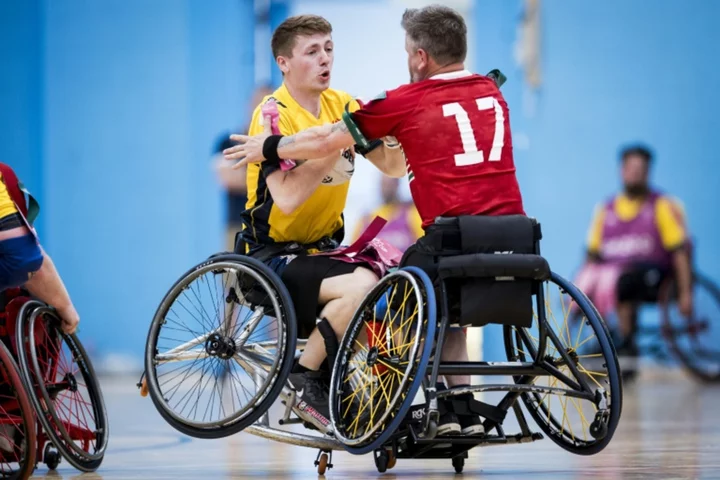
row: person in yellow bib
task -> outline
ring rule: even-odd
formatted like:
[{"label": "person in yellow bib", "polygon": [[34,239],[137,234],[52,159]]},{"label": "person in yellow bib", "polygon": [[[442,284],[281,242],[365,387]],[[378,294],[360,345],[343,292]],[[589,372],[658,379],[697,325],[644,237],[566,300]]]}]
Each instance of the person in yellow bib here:
[{"label": "person in yellow bib", "polygon": [[[293,369],[290,380],[302,400],[325,419],[329,426],[328,383],[331,367],[321,371],[327,355],[343,334],[357,306],[379,279],[369,268],[331,258],[311,254],[335,249],[343,240],[345,233],[343,213],[354,168],[356,150],[385,172],[400,177],[406,172],[389,169],[386,165],[396,165],[395,156],[400,155],[399,149],[388,149],[382,140],[365,149],[353,148],[335,152],[323,160],[307,162],[297,159],[285,169],[280,165],[267,163],[250,165],[247,170],[248,201],[242,216],[243,227],[236,247],[267,264],[278,274],[290,293],[296,311],[300,337],[309,338],[305,350]],[[286,19],[273,33],[271,44],[273,55],[283,74],[283,83],[254,110],[249,135],[261,133],[269,124],[276,133],[290,135],[311,127],[340,121],[344,110],[355,111],[360,107],[348,93],[329,88],[334,57],[332,27],[326,19],[315,15],[302,15]]]},{"label": "person in yellow bib", "polygon": [[[682,315],[691,316],[693,308],[691,269],[687,224],[682,206],[678,200],[651,187],[648,179],[652,156],[650,150],[643,146],[633,146],[621,151],[623,191],[597,207],[588,234],[588,260],[575,282],[595,303],[602,315],[615,311],[618,317],[619,333],[622,339],[617,352],[624,357],[636,358],[638,352],[635,343],[638,304],[645,302],[657,302],[662,282],[672,274],[678,282],[678,305]],[[629,372],[634,369],[630,362],[625,370]]]},{"label": "person in yellow bib", "polygon": [[74,333],[79,323],[79,316],[60,276],[52,260],[42,247],[32,225],[39,208],[38,204],[22,185],[11,167],[0,162],[0,292],[12,288],[22,287],[35,297],[55,308],[62,321],[61,327],[66,334]]},{"label": "person in yellow bib", "polygon": [[388,221],[379,237],[386,241],[403,252],[419,238],[425,234],[422,225],[422,220],[412,200],[408,201],[401,200],[399,193],[400,179],[383,175],[381,179],[381,192],[382,204],[368,214],[364,215],[356,225],[352,238],[356,240],[375,217],[381,217]]}]

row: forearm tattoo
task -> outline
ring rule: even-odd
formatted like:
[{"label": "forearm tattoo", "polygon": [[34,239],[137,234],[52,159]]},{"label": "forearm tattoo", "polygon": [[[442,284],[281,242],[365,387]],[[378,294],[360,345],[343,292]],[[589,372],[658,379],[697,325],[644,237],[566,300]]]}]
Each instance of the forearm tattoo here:
[{"label": "forearm tattoo", "polygon": [[282,138],[280,140],[277,148],[282,148],[280,147],[286,146],[295,142],[295,135],[291,135],[293,136],[285,136]]}]

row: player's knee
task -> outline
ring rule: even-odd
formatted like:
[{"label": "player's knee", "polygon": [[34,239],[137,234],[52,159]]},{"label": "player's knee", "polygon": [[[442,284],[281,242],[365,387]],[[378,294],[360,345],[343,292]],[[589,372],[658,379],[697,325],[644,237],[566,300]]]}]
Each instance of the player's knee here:
[{"label": "player's knee", "polygon": [[378,282],[379,280],[378,276],[372,271],[366,268],[359,267],[353,272],[350,285],[352,290],[351,295],[357,300],[361,301],[372,289]]}]

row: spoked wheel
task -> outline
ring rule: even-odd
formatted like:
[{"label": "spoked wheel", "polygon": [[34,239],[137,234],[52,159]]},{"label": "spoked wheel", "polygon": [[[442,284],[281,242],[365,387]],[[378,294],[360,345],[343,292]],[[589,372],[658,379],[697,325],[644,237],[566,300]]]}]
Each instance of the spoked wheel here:
[{"label": "spoked wheel", "polygon": [[101,390],[88,355],[75,335],[66,335],[60,328],[61,322],[55,310],[40,302],[32,300],[25,303],[19,312],[16,331],[20,371],[27,386],[32,386],[29,396],[45,433],[62,455],[75,467],[82,471],[95,471],[102,463],[107,445],[109,432],[107,414]]},{"label": "spoked wheel", "polygon": [[720,336],[720,290],[711,280],[699,273],[695,273],[693,288],[694,309],[690,318],[685,317],[680,311],[677,301],[678,295],[677,283],[673,280],[666,287],[661,294],[660,302],[662,319],[661,330],[663,336],[670,348],[688,371],[701,381],[714,382],[720,381],[720,348],[717,343]]},{"label": "spoked wheel", "polygon": [[295,352],[297,331],[294,309],[288,292],[275,273],[262,263],[246,256],[228,254],[214,257],[190,270],[173,286],[163,300],[151,324],[146,347],[145,363],[147,386],[155,406],[166,421],[180,432],[199,438],[219,438],[237,433],[255,422],[268,410],[282,390],[291,369]]},{"label": "spoked wheel", "polygon": [[[609,443],[616,429],[622,409],[622,394],[618,361],[605,324],[588,298],[570,282],[553,273],[550,281],[543,284],[537,298],[533,328],[504,327],[504,339],[507,356],[510,361],[533,362],[539,356],[539,364],[554,375],[536,377],[532,380],[527,377],[515,377],[516,382],[530,383],[548,390],[522,394],[522,399],[535,422],[556,444],[573,453],[587,455],[598,453]],[[580,392],[591,398],[564,395],[563,391]],[[570,321],[575,315],[580,321]],[[553,306],[560,311],[553,311]]]},{"label": "spoked wheel", "polygon": [[4,343],[0,341],[0,478],[18,480],[28,479],[34,470],[36,454],[36,423],[34,413],[29,399],[20,377],[18,367],[11,354]]},{"label": "spoked wheel", "polygon": [[436,302],[432,284],[425,272],[413,267],[408,267],[385,276],[366,297],[356,312],[342,340],[333,370],[330,392],[330,413],[335,436],[351,454],[363,454],[380,448],[396,430],[406,414],[421,384],[434,342],[436,323]]}]

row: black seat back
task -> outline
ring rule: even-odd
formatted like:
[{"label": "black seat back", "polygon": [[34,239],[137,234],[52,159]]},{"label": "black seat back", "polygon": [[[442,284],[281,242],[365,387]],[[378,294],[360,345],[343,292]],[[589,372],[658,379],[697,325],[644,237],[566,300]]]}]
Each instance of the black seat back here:
[{"label": "black seat back", "polygon": [[520,215],[491,217],[477,216],[465,216],[454,219],[438,219],[440,224],[456,221],[460,236],[461,254],[439,258],[438,274],[446,283],[452,324],[480,327],[490,323],[516,326],[527,328],[531,326],[533,317],[532,296],[540,281],[549,278],[550,270],[546,260],[539,255],[540,226],[534,219]]}]

